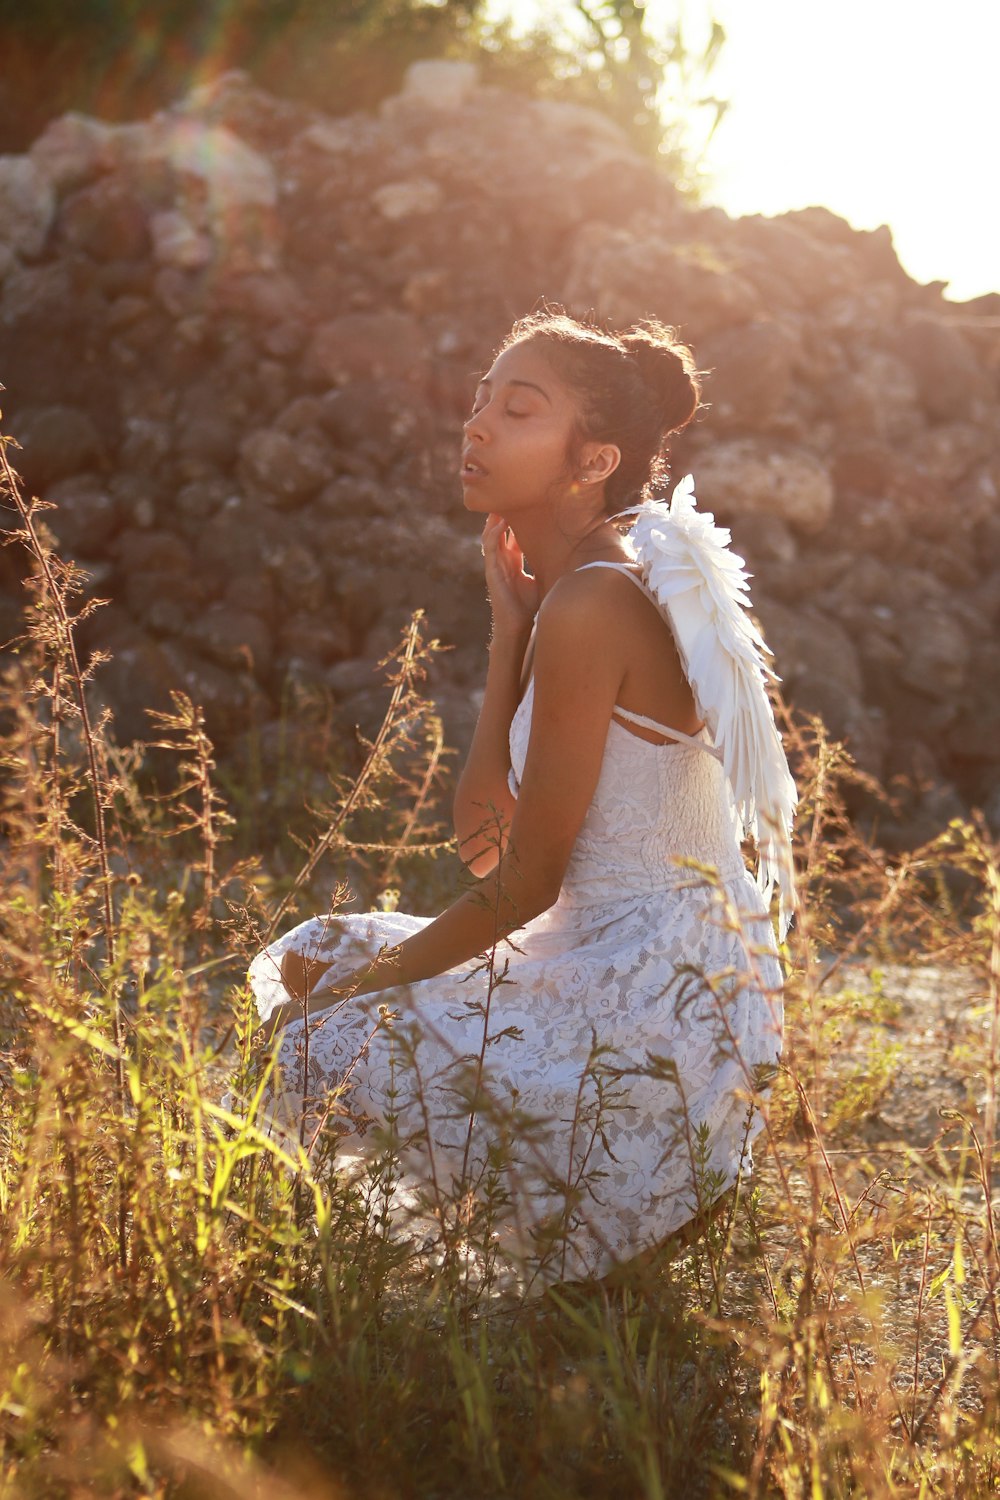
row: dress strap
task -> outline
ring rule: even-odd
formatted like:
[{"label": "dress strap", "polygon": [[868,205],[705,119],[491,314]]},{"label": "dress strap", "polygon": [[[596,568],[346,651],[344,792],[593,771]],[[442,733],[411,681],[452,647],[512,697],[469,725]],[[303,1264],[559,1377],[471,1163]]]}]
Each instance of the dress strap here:
[{"label": "dress strap", "polygon": [[[718,760],[722,760],[722,752],[715,746],[701,739],[660,723],[643,715],[627,710],[616,705],[613,710],[614,715],[633,724],[705,751]],[[614,570],[629,578],[643,593],[645,597],[652,599],[652,595],[644,582],[627,564],[613,561],[596,561],[583,565],[575,571],[583,571],[589,568],[605,568]]]},{"label": "dress strap", "polygon": [[647,597],[651,597],[649,590],[644,582],[627,564],[613,561],[596,561],[583,565],[574,571],[584,571],[590,568],[605,568],[619,572],[630,579],[643,593]]},{"label": "dress strap", "polygon": [[665,726],[643,715],[627,710],[616,705],[612,711],[614,716],[636,725],[705,751],[721,761],[721,751],[715,746],[695,736],[690,735],[672,727]]}]

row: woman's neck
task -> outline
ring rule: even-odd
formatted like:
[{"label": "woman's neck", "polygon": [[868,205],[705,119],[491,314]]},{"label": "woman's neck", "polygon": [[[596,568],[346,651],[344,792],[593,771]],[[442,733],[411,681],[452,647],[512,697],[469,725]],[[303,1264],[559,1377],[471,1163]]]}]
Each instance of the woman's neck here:
[{"label": "woman's neck", "polygon": [[620,534],[603,511],[576,525],[572,531],[554,525],[551,513],[526,512],[511,523],[518,543],[538,584],[540,601],[562,576],[594,561],[629,561],[630,557]]}]

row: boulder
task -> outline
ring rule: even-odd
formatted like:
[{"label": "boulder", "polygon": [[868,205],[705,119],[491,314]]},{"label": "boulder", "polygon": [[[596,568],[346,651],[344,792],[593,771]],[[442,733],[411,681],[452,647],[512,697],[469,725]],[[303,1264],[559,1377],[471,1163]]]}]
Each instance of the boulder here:
[{"label": "boulder", "polygon": [[55,535],[62,549],[73,558],[104,558],[120,524],[120,512],[116,497],[96,474],[77,474],[51,483],[46,490],[46,499],[58,508],[45,516],[46,522]]},{"label": "boulder", "polygon": [[250,494],[283,508],[299,504],[315,492],[332,476],[332,462],[328,445],[320,433],[312,428],[293,436],[276,428],[265,428],[248,435],[239,446],[238,478]]},{"label": "boulder", "polygon": [[948,322],[946,316],[934,318],[917,316],[903,325],[896,337],[897,347],[911,368],[925,409],[933,421],[945,421],[965,418],[974,404],[995,397],[987,376],[961,329]]},{"label": "boulder", "polygon": [[42,254],[56,210],[56,196],[52,183],[30,156],[2,155],[0,159],[0,243],[25,259],[35,259]]},{"label": "boulder", "polygon": [[399,98],[404,106],[416,105],[437,112],[455,112],[468,102],[479,86],[479,73],[474,63],[456,60],[422,59],[408,66]]},{"label": "boulder", "polygon": [[409,384],[418,383],[425,377],[426,341],[416,320],[408,314],[388,311],[347,313],[318,327],[312,337],[306,359],[306,372],[309,377],[327,386],[342,386],[356,381],[389,380]]},{"label": "boulder", "polygon": [[897,619],[896,630],[903,652],[899,676],[902,682],[914,691],[943,703],[956,703],[965,683],[970,657],[970,648],[966,633],[956,618],[944,608],[919,604],[901,612]]},{"label": "boulder", "polygon": [[697,488],[699,507],[728,518],[744,514],[777,515],[797,531],[808,533],[822,531],[832,516],[834,504],[834,485],[825,463],[806,449],[765,442],[756,438],[734,438],[713,443],[698,453]]},{"label": "boulder", "polygon": [[58,196],[86,185],[102,174],[112,170],[115,163],[115,128],[104,122],[77,112],[69,112],[52,121],[33,144],[29,153],[32,162],[52,186]]},{"label": "boulder", "polygon": [[575,239],[565,280],[564,300],[576,311],[595,310],[599,316],[622,326],[650,314],[679,327],[684,338],[703,338],[729,326],[748,323],[765,312],[762,299],[734,262],[706,243],[669,241],[662,236],[638,237],[626,230],[592,222],[581,229]]},{"label": "boulder", "polygon": [[85,472],[103,458],[103,446],[99,432],[87,414],[73,407],[55,405],[25,410],[10,425],[10,430],[21,446],[21,451],[11,456],[28,492],[40,494],[55,481]]},{"label": "boulder", "polygon": [[198,653],[223,668],[246,671],[258,680],[266,680],[270,669],[273,653],[271,632],[256,612],[235,609],[227,602],[220,602],[199,613],[186,630],[185,637]]},{"label": "boulder", "polygon": [[796,355],[802,347],[791,328],[769,319],[759,319],[749,323],[724,329],[700,339],[697,351],[698,366],[711,372],[704,383],[704,399],[710,403],[713,432],[753,431],[768,423],[786,408]]},{"label": "boulder", "polygon": [[81,252],[99,261],[140,260],[147,256],[151,248],[150,222],[147,210],[129,183],[113,176],[106,176],[70,194],[62,203],[58,219],[58,234],[71,250]]}]

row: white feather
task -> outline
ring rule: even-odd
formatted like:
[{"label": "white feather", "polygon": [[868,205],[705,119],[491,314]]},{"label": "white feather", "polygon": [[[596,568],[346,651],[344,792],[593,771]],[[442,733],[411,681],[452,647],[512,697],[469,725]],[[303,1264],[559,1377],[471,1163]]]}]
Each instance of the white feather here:
[{"label": "white feather", "polygon": [[631,539],[645,578],[671,626],[697,706],[720,753],[733,796],[739,834],[754,841],[758,854],[757,883],[768,902],[776,884],[779,892],[779,935],[783,940],[796,905],[791,838],[797,795],[766,688],[766,680],[780,681],[765,659],[772,654],[746,611],[751,604],[744,560],[731,550],[731,531],[714,523],[714,515],[697,511],[691,474],[676,486],[670,502],[649,502],[636,509]]}]

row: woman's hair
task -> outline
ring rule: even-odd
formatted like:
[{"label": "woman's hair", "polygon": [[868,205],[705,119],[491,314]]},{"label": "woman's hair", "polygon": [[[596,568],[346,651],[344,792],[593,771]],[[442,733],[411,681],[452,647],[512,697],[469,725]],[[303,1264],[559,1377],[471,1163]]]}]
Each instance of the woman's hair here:
[{"label": "woman's hair", "polygon": [[547,306],[516,321],[499,353],[524,342],[543,349],[554,371],[581,401],[577,440],[614,443],[621,452],[620,464],[606,482],[605,493],[608,511],[613,515],[643,500],[667,475],[666,437],[684,428],[699,409],[701,389],[691,350],[675,338],[676,330],[649,318],[618,334],[573,317],[558,307]]}]

